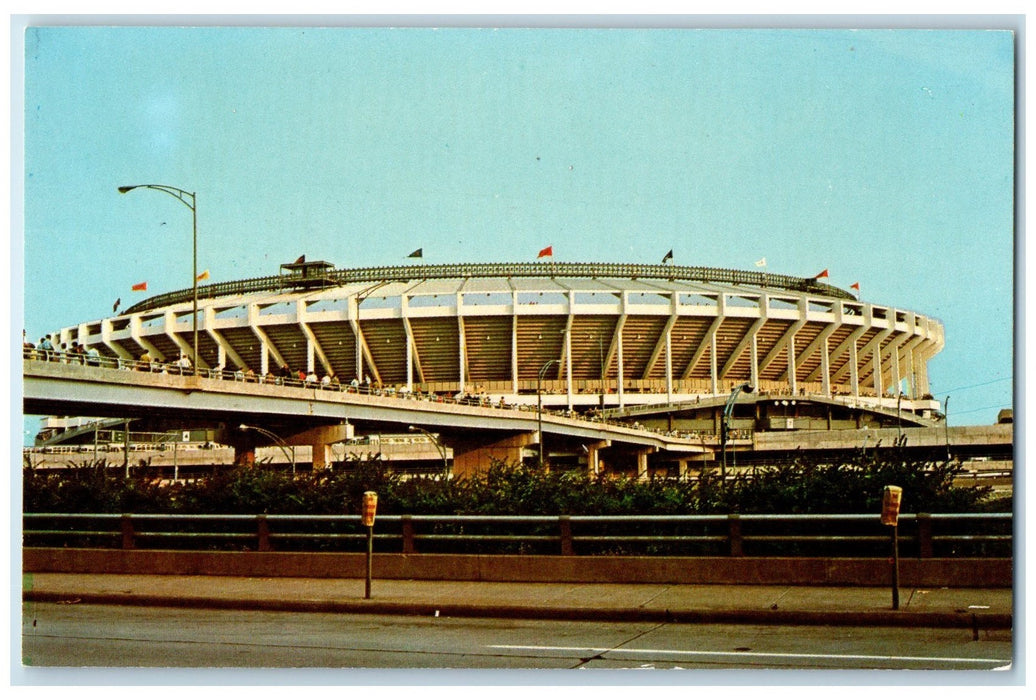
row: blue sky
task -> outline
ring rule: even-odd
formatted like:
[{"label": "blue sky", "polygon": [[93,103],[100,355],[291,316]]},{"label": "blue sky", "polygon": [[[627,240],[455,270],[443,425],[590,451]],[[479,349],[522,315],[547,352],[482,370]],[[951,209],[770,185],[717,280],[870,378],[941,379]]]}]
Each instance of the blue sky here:
[{"label": "blue sky", "polygon": [[407,253],[421,246],[427,263],[533,260],[542,246],[553,245],[555,261],[657,262],[671,248],[678,264],[750,269],[764,256],[770,272],[810,277],[826,267],[836,287],[860,282],[862,299],[938,317],[946,326],[946,348],[929,364],[933,394],[951,397],[951,425],[993,423],[998,410],[1013,403],[1014,36],[1002,31],[846,30],[643,30],[48,27],[28,29],[25,38],[24,327],[31,336],[109,315],[116,297],[126,306],[147,296],[129,288],[146,279],[151,295],[191,284],[191,212],[171,197],[144,189],[119,196],[118,185],[162,183],[197,192],[199,267],[217,281],[269,275],[302,254],[346,267],[404,263]]}]

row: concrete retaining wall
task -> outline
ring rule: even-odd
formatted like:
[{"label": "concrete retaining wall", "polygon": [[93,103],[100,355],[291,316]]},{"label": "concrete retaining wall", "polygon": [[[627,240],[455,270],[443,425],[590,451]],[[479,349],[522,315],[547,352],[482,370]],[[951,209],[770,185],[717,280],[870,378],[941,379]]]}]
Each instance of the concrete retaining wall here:
[{"label": "concrete retaining wall", "polygon": [[[374,554],[373,576],[382,579],[401,579],[526,582],[805,585],[889,585],[892,579],[888,559],[736,557],[712,558],[600,556],[584,557],[497,555]],[[367,557],[359,553],[199,552],[156,550],[128,550],[24,548],[22,569],[27,573],[84,573],[182,575],[219,575],[254,577],[365,578]],[[901,559],[900,584],[904,587],[1012,587],[1013,567],[1011,559]]]}]

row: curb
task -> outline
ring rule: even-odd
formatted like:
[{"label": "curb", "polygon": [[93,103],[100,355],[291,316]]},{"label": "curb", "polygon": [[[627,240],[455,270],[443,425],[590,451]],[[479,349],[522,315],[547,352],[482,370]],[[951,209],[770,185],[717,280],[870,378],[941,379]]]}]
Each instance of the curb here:
[{"label": "curb", "polygon": [[822,626],[918,627],[971,629],[975,635],[981,630],[1013,629],[1013,614],[998,613],[881,611],[703,610],[665,610],[638,608],[591,609],[587,608],[502,605],[404,603],[369,600],[293,600],[166,596],[141,594],[86,594],[26,591],[22,595],[23,602],[136,606],[292,612],[334,613],[523,619],[572,620],[627,622],[758,624]]}]

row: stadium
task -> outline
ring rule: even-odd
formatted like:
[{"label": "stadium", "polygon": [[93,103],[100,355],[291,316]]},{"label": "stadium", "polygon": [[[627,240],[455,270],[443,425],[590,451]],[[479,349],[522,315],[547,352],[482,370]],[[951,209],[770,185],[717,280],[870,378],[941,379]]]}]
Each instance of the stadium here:
[{"label": "stadium", "polygon": [[401,266],[346,269],[303,258],[281,266],[277,275],[204,285],[150,297],[114,316],[59,330],[51,340],[95,349],[104,357],[132,363],[145,354],[159,363],[194,357],[200,372],[259,379],[291,369],[393,391],[482,397],[511,404],[535,404],[541,396],[544,407],[596,414],[668,428],[716,433],[735,395],[731,428],[755,431],[911,426],[932,428],[944,419],[929,391],[927,365],[945,344],[942,323],[910,310],[868,303],[821,280],[750,271],[669,265],[540,262]]}]

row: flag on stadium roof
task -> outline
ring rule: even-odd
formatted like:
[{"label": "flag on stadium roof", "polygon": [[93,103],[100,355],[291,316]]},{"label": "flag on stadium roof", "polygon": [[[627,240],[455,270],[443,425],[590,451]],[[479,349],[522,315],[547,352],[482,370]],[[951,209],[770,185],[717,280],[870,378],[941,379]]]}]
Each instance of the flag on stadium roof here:
[{"label": "flag on stadium roof", "polygon": [[552,257],[552,245],[546,247],[539,251],[538,256],[537,254],[537,259],[545,257]]},{"label": "flag on stadium roof", "polygon": [[758,267],[766,267],[767,263],[766,258],[764,257],[759,260],[755,262],[755,266]]},{"label": "flag on stadium roof", "polygon": [[668,261],[672,261],[673,259],[673,251],[671,248],[668,253],[664,256],[662,260],[662,264],[664,264]]},{"label": "flag on stadium roof", "polygon": [[407,257],[410,258],[423,258],[423,248],[419,248],[410,253]]},{"label": "flag on stadium roof", "polygon": [[203,273],[198,274],[197,278],[198,282],[209,278],[209,270],[207,269],[202,272]]},{"label": "flag on stadium roof", "polygon": [[828,269],[824,269],[823,271],[816,275],[815,275],[814,279],[829,278],[829,273]]},{"label": "flag on stadium roof", "polygon": [[147,291],[147,282],[146,281],[139,283],[135,284],[131,286],[132,291]]}]

